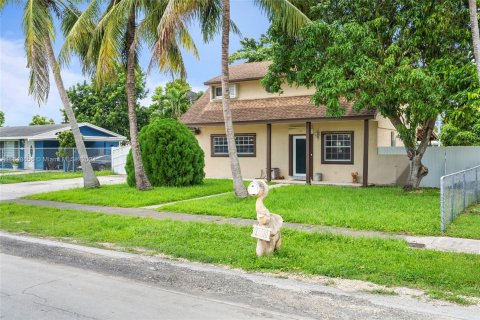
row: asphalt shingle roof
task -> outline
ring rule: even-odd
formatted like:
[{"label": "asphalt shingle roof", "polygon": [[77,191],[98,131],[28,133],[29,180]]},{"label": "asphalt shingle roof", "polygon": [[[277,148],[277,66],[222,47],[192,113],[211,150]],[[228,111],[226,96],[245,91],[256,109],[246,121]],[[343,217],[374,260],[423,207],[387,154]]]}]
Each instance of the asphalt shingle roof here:
[{"label": "asphalt shingle roof", "polygon": [[64,128],[69,127],[69,124],[54,124],[52,125],[46,125],[24,126],[0,127],[0,138],[23,137],[29,137],[38,135],[52,131],[57,130]]},{"label": "asphalt shingle roof", "polygon": [[[265,61],[263,62],[255,62],[229,66],[229,81],[232,82],[245,81],[250,80],[254,80],[263,78],[272,62],[270,61]],[[217,84],[221,84],[221,75],[220,75],[209,80],[204,83],[206,85]]]},{"label": "asphalt shingle roof", "polygon": [[[326,106],[315,106],[310,101],[311,96],[305,94],[304,96],[282,97],[276,97],[259,99],[243,100],[231,100],[230,105],[233,122],[239,123],[280,121],[324,119],[333,118],[327,115]],[[224,122],[221,100],[210,100],[210,90],[207,90],[201,98],[195,102],[191,107],[179,120],[188,125],[216,124],[220,124]],[[346,119],[351,118],[372,118],[376,115],[376,110],[362,110],[358,112],[353,109],[352,104],[345,101],[341,101],[342,107],[346,110],[342,118]]]}]

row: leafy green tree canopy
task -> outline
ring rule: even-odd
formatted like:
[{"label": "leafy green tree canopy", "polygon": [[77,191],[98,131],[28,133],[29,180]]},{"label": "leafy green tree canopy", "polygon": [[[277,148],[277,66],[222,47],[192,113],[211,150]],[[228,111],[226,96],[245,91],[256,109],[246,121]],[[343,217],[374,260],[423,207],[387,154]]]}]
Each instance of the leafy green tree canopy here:
[{"label": "leafy green tree canopy", "polygon": [[181,115],[187,111],[195,100],[198,99],[199,95],[193,92],[189,84],[183,80],[177,79],[166,84],[165,88],[158,86],[155,90],[152,100],[153,104],[149,107],[150,121],[155,119],[168,118],[178,119]]},{"label": "leafy green tree canopy", "polygon": [[37,125],[42,125],[55,124],[54,120],[50,118],[48,121],[46,116],[34,115],[31,122],[29,124],[30,126]]},{"label": "leafy green tree canopy", "polygon": [[2,127],[4,125],[5,121],[5,115],[3,111],[0,111],[0,127]]},{"label": "leafy green tree canopy", "polygon": [[71,130],[67,130],[61,132],[57,134],[57,139],[59,143],[59,147],[57,152],[56,153],[58,157],[65,158],[69,158],[72,154],[72,148],[75,148],[75,142],[74,138],[73,133]]},{"label": "leafy green tree canopy", "polygon": [[[339,116],[344,112],[340,99],[345,98],[352,103],[356,110],[375,108],[381,114],[391,120],[405,145],[410,162],[410,174],[404,189],[417,188],[428,170],[421,162],[435,124],[436,117],[451,105],[456,105],[456,95],[469,87],[474,78],[459,83],[458,79],[471,65],[472,59],[468,7],[463,1],[449,0],[442,1],[426,0],[322,0],[316,1],[310,0],[311,8],[306,12],[313,22],[304,27],[299,37],[290,37],[272,27],[270,34],[273,44],[273,64],[263,83],[272,90],[280,92],[282,81],[316,88],[312,98],[313,104],[326,106],[329,114]],[[423,129],[420,143],[417,143],[416,133],[419,128]]]},{"label": "leafy green tree canopy", "polygon": [[248,63],[253,62],[259,62],[264,61],[271,60],[272,56],[272,49],[270,45],[270,38],[267,36],[262,34],[259,40],[252,38],[243,38],[240,42],[242,48],[233,53],[229,57],[229,63],[232,63],[236,61],[243,60]]},{"label": "leafy green tree canopy", "polygon": [[443,118],[443,126],[441,127],[440,138],[442,145],[447,146],[465,146],[480,145],[480,89],[477,89],[467,95],[467,99],[463,105],[453,108],[447,110]]},{"label": "leafy green tree canopy", "polygon": [[[127,99],[125,87],[126,83],[126,78],[124,69],[117,66],[117,82],[113,83],[106,83],[99,90],[95,84],[95,79],[92,78],[90,82],[79,83],[67,90],[67,94],[78,122],[88,122],[127,137],[130,137]],[[137,124],[139,129],[148,123],[148,119],[147,108],[140,106],[138,101],[146,97],[147,93],[145,79],[145,75],[142,71],[137,71],[136,84],[136,90],[137,106],[136,110],[138,119]],[[62,110],[65,123],[67,120],[64,111]]]}]

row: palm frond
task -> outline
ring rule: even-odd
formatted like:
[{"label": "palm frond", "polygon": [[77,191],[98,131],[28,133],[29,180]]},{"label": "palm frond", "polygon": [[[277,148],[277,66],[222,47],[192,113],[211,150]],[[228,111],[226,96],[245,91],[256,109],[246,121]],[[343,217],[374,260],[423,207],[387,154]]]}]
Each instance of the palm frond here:
[{"label": "palm frond", "polygon": [[95,30],[95,26],[99,19],[100,0],[92,0],[85,10],[81,12],[72,6],[66,7],[63,13],[62,30],[65,35],[65,40],[59,55],[59,63],[62,65],[69,63],[72,55],[76,54],[80,59],[84,67],[84,72],[88,70],[88,64],[87,60],[89,44]]},{"label": "palm frond", "polygon": [[46,41],[51,41],[54,37],[54,30],[53,21],[49,11],[49,7],[45,6],[41,1],[29,0],[25,3],[23,22],[23,27],[25,35],[25,48],[27,59],[27,66],[30,70],[30,77],[29,94],[33,95],[35,100],[39,103],[46,102],[50,90],[49,73],[49,64],[47,52],[45,46]]},{"label": "palm frond", "polygon": [[288,0],[254,0],[255,4],[261,8],[261,10],[268,14],[273,23],[278,25],[283,31],[292,36],[297,35],[301,28],[305,25],[311,20]]},{"label": "palm frond", "polygon": [[11,3],[14,4],[20,4],[21,2],[21,0],[0,0],[0,10],[1,10],[7,5]]}]

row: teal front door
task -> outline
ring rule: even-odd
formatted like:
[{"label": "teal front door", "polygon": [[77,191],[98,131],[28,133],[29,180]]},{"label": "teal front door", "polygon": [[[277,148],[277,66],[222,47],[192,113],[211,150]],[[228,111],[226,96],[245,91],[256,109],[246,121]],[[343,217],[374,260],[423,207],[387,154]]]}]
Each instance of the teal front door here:
[{"label": "teal front door", "polygon": [[293,136],[293,156],[292,154],[293,161],[293,176],[296,177],[306,178],[306,136]]}]

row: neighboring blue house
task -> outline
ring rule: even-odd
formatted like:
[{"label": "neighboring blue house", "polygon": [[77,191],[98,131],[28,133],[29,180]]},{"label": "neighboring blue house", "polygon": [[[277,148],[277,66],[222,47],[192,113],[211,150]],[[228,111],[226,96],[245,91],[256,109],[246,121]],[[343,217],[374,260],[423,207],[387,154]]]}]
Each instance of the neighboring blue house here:
[{"label": "neighboring blue house", "polygon": [[[56,152],[58,151],[59,143],[57,139],[57,134],[63,131],[70,130],[70,124],[55,124],[51,125],[22,126],[10,127],[0,127],[0,167],[5,168],[12,168],[12,160],[19,160],[18,169],[39,170],[60,170],[58,169],[71,170],[75,165],[75,160],[72,161],[72,166],[64,167],[65,162],[58,158]],[[89,123],[79,123],[80,130],[82,134],[89,157],[97,157],[111,154],[111,148],[119,146],[120,142],[126,140],[126,137],[120,135]],[[78,160],[78,153],[72,151],[73,158]]]}]

